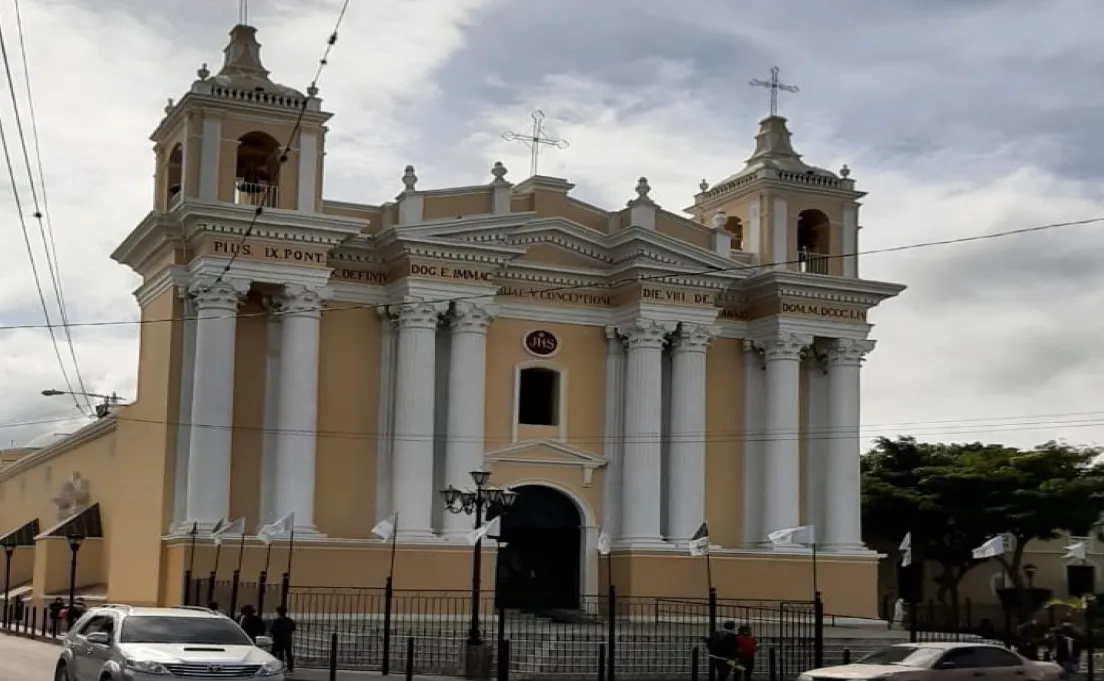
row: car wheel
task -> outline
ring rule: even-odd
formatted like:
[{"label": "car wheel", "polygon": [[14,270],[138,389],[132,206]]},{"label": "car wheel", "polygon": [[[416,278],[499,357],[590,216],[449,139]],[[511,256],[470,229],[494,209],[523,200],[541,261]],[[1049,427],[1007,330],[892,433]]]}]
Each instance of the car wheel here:
[{"label": "car wheel", "polygon": [[60,662],[56,665],[54,677],[54,681],[70,681],[67,669],[67,665],[63,662]]}]

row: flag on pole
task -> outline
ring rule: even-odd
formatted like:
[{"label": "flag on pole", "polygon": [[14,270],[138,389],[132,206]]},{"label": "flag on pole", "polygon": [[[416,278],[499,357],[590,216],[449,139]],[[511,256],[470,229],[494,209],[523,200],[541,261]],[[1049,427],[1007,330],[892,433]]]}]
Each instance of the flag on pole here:
[{"label": "flag on pole", "polygon": [[1087,551],[1088,547],[1086,541],[1083,540],[1071,543],[1065,547],[1065,552],[1062,559],[1070,559],[1087,560]]},{"label": "flag on pole", "polygon": [[768,538],[774,546],[811,545],[816,543],[814,526],[810,525],[804,525],[791,528],[780,529],[769,533]]},{"label": "flag on pole", "polygon": [[901,554],[901,567],[907,567],[912,564],[913,558],[911,532],[907,532],[902,541],[899,547]]},{"label": "flag on pole", "polygon": [[704,556],[709,554],[709,544],[710,540],[707,522],[703,522],[699,527],[691,538],[689,544],[689,552],[691,556]]},{"label": "flag on pole", "polygon": [[245,518],[243,517],[232,522],[219,527],[217,532],[212,532],[212,538],[216,546],[220,546],[224,537],[241,535],[244,536],[245,528]]},{"label": "flag on pole", "polygon": [[612,540],[608,533],[607,534],[603,529],[599,534],[597,541],[597,549],[599,554],[604,556],[610,554],[612,549]]},{"label": "flag on pole", "polygon": [[226,520],[221,518],[214,524],[209,533],[213,536],[219,534],[223,528],[226,524]]},{"label": "flag on pole", "polygon": [[977,560],[982,560],[999,556],[1005,554],[1008,549],[1005,535],[998,535],[987,540],[972,551],[972,557]]},{"label": "flag on pole", "polygon": [[290,534],[294,527],[295,514],[292,512],[272,523],[266,524],[259,530],[258,535],[262,542],[270,545],[273,540]]},{"label": "flag on pole", "polygon": [[188,533],[188,535],[194,538],[198,535],[198,521],[192,523],[192,527]]},{"label": "flag on pole", "polygon": [[386,518],[380,521],[372,528],[371,533],[378,537],[385,542],[391,539],[395,532],[397,527],[397,512],[394,512]]},{"label": "flag on pole", "polygon": [[500,534],[501,520],[501,515],[496,517],[484,523],[478,528],[471,531],[467,537],[469,544],[473,546],[485,537],[489,536],[493,538]]}]

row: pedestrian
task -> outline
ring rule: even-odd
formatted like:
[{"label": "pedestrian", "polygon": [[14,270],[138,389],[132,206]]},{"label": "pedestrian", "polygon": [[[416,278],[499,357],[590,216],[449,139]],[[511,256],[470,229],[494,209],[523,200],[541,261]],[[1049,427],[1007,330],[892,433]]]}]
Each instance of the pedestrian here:
[{"label": "pedestrian", "polygon": [[63,614],[65,610],[65,603],[61,597],[55,597],[48,607],[49,617],[51,625],[51,635],[57,636],[59,629],[59,623],[63,618]]},{"label": "pedestrian", "polygon": [[246,605],[242,606],[240,615],[237,621],[239,625],[245,632],[255,643],[258,637],[264,635],[266,631],[266,626],[262,618],[256,614],[255,608],[251,605]]},{"label": "pedestrian", "polygon": [[752,681],[752,676],[754,671],[756,654],[759,650],[759,644],[757,639],[754,635],[750,626],[744,624],[738,628],[736,639],[736,649],[737,681],[739,681],[741,667],[743,681]]},{"label": "pedestrian", "polygon": [[288,672],[294,672],[293,635],[296,628],[295,621],[287,615],[287,607],[279,606],[276,610],[277,616],[270,626],[270,634],[273,641],[271,654],[285,664]]},{"label": "pedestrian", "polygon": [[1052,636],[1054,661],[1062,667],[1063,672],[1061,678],[1066,679],[1072,678],[1079,666],[1080,648],[1080,633],[1067,615],[1055,629]]},{"label": "pedestrian", "polygon": [[717,681],[726,681],[729,675],[737,664],[737,644],[736,625],[734,621],[725,621],[721,628],[713,632],[708,639],[707,647],[713,678]]},{"label": "pedestrian", "polygon": [[213,600],[208,602],[207,609],[212,611],[216,613],[220,612],[219,602]]},{"label": "pedestrian", "polygon": [[1029,619],[1020,624],[1017,630],[1017,635],[1016,648],[1017,652],[1028,660],[1037,661],[1039,658],[1039,650],[1041,643],[1045,640],[1046,633],[1036,619]]},{"label": "pedestrian", "polygon": [[894,602],[893,612],[887,628],[891,629],[896,624],[903,628],[908,624],[908,607],[905,599],[899,597]]},{"label": "pedestrian", "polygon": [[66,618],[67,626],[70,630],[78,620],[83,616],[87,609],[85,602],[81,599],[76,599],[66,610]]}]

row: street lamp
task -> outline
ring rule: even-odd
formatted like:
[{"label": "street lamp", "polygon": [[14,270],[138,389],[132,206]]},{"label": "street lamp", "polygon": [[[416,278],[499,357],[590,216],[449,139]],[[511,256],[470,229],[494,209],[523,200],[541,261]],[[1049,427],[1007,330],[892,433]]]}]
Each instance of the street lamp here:
[{"label": "street lamp", "polygon": [[9,540],[3,543],[3,547],[5,559],[4,598],[4,604],[3,623],[5,628],[9,626],[10,608],[10,597],[11,565],[16,546],[16,544]]},{"label": "street lamp", "polygon": [[71,553],[69,583],[68,606],[69,611],[71,612],[75,601],[77,561],[77,556],[85,537],[76,532],[72,532],[67,536],[69,548]]},{"label": "street lamp", "polygon": [[1028,590],[1034,590],[1034,579],[1038,568],[1033,564],[1025,564],[1023,568],[1028,584]]},{"label": "street lamp", "polygon": [[[490,472],[482,469],[469,472],[476,488],[471,490],[459,490],[451,485],[439,492],[446,508],[450,513],[474,515],[473,528],[478,529],[482,525],[484,512],[491,505],[499,506],[500,513],[510,508],[518,498],[518,493],[507,489],[489,487]],[[467,644],[471,646],[477,646],[483,643],[479,625],[479,604],[481,585],[481,560],[482,538],[475,543],[473,550],[471,600],[471,618]]]}]

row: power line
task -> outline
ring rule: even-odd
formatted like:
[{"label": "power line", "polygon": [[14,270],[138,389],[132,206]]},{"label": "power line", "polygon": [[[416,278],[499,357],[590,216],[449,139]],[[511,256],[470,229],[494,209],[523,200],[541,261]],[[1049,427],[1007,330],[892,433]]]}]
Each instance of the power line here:
[{"label": "power line", "polygon": [[[0,119],[0,144],[3,148],[3,153],[23,238],[30,264],[32,276],[61,373],[64,381],[78,410],[84,413],[83,407],[76,396],[76,392],[64,363],[55,331],[50,319],[50,315],[30,238],[8,142],[2,119]],[[21,128],[18,106],[14,94],[14,84],[11,77],[10,65],[3,35],[2,27],[0,27],[0,50],[12,95],[17,125]],[[32,176],[32,193],[34,193]]]},{"label": "power line", "polygon": [[[1080,220],[1056,223],[955,238],[914,243],[855,252],[820,256],[822,260],[850,258],[891,253],[1002,238],[1068,227],[1081,226],[1104,222],[1104,216]],[[656,281],[677,277],[695,276],[754,270],[768,270],[774,267],[804,263],[800,258],[752,265],[737,264],[725,267],[718,266],[696,271],[667,273],[630,278],[604,284],[575,284],[533,289],[532,293],[539,294],[567,292],[580,290],[611,289],[627,284]],[[102,327],[167,323],[197,319],[194,315],[161,318],[72,323],[73,327]],[[325,312],[403,307],[404,303],[365,303],[357,304],[319,306],[317,310]],[[419,302],[416,304],[443,304],[468,301],[494,299],[497,293],[471,294]],[[204,317],[210,319],[267,316],[267,311],[239,312],[227,315]],[[45,326],[34,324],[0,325],[0,331],[39,329]]]},{"label": "power line", "polygon": [[[60,317],[64,325],[66,340],[80,392],[87,393],[74,344],[67,310],[50,211],[37,124],[37,120],[26,48],[25,34],[22,21],[19,0],[14,0],[14,6],[27,103],[38,175],[38,183],[42,193],[42,204],[40,208],[32,169],[7,56],[4,48],[4,63],[23,154],[35,208],[34,216],[38,223]],[[91,400],[85,395],[85,401],[89,412],[93,410]],[[45,225],[42,221],[45,214]]]},{"label": "power line", "polygon": [[[326,46],[318,64],[314,77],[307,89],[307,96],[303,100],[287,142],[284,146],[277,162],[281,168],[287,161],[292,147],[301,130],[302,122],[311,99],[318,93],[318,82],[323,70],[328,63],[329,56],[338,38],[338,31],[344,20],[351,0],[344,0],[340,10],[333,30],[327,39]],[[263,203],[256,206],[249,222],[239,241],[239,246],[244,245],[253,233],[257,221],[264,211]],[[209,287],[217,284],[228,274],[242,248],[235,249],[230,258]]]}]

